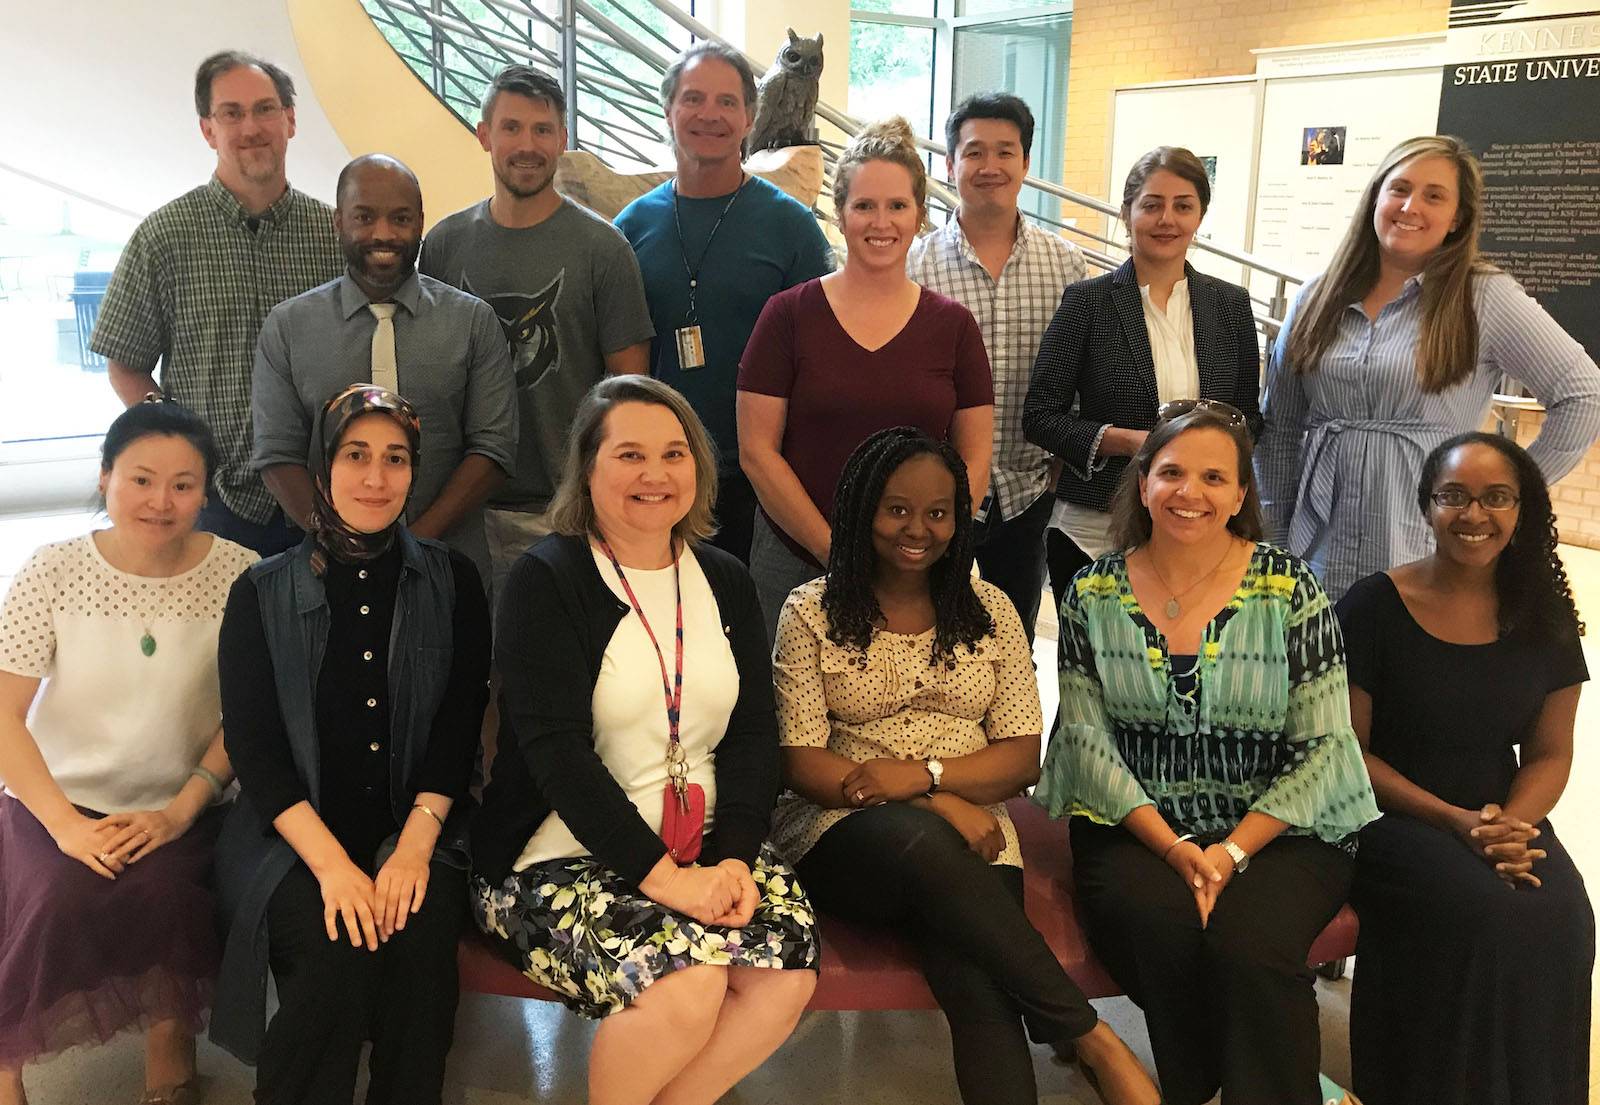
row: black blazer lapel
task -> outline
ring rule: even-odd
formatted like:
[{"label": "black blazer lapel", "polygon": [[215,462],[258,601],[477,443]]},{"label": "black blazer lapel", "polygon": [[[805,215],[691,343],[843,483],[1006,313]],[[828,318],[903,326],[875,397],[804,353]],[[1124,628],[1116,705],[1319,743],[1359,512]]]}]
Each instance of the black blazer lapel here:
[{"label": "black blazer lapel", "polygon": [[1110,291],[1110,298],[1119,318],[1129,356],[1127,368],[1137,381],[1151,407],[1155,406],[1157,394],[1153,357],[1143,310],[1142,296],[1137,282],[1133,263],[1130,259],[1115,271]]},{"label": "black blazer lapel", "polygon": [[1223,331],[1220,295],[1213,281],[1186,263],[1185,270],[1188,281],[1196,358],[1201,396],[1231,402],[1234,397],[1233,380],[1221,348],[1226,336]]}]

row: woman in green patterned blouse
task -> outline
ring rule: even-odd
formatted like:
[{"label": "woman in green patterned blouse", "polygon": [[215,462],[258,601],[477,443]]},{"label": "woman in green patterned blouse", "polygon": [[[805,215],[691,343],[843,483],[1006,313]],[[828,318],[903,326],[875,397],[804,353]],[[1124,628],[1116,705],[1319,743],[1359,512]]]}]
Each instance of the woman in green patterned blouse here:
[{"label": "woman in green patterned blouse", "polygon": [[1320,1105],[1318,1012],[1306,959],[1311,943],[1345,900],[1352,876],[1353,833],[1379,815],[1350,721],[1342,640],[1329,600],[1306,564],[1261,540],[1246,419],[1229,405],[1204,399],[1169,403],[1129,469],[1113,506],[1113,537],[1125,552],[1107,556],[1077,574],[1063,604],[1060,629],[1061,715],[1035,796],[1054,816],[1070,815],[1075,879],[1095,950],[1146,1015],[1164,1099],[1170,1105],[1200,1105],[1221,1090],[1229,1104]]}]

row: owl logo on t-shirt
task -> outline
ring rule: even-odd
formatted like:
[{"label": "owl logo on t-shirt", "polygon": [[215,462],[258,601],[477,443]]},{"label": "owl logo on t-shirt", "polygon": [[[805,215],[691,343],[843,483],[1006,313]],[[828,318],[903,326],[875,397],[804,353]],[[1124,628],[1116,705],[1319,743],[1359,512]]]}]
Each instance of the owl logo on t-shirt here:
[{"label": "owl logo on t-shirt", "polygon": [[556,315],[564,278],[564,267],[539,291],[531,295],[506,293],[487,295],[476,292],[464,275],[463,290],[478,296],[491,306],[500,320],[510,346],[517,388],[525,389],[536,387],[548,373],[557,369],[559,362],[559,346]]}]

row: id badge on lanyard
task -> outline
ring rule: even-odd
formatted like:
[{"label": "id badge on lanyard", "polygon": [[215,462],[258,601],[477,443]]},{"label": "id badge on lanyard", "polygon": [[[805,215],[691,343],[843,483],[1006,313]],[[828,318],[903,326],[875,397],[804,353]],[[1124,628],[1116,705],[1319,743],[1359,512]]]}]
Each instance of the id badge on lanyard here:
[{"label": "id badge on lanyard", "polygon": [[680,328],[675,331],[679,367],[684,370],[702,369],[706,363],[703,339],[701,327],[697,322]]},{"label": "id badge on lanyard", "polygon": [[739,188],[732,194],[713,225],[697,263],[691,264],[684,243],[676,186],[673,186],[673,212],[685,274],[689,284],[689,304],[684,325],[673,331],[680,370],[693,370],[703,368],[707,363],[702,329],[698,319],[697,300],[699,277],[716,235],[725,218],[742,192],[747,179],[741,176]]}]

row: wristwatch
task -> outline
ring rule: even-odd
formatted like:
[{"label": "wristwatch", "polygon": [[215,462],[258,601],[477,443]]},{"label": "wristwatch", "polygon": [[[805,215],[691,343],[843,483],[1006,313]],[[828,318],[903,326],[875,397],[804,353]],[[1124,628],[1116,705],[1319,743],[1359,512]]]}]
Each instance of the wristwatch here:
[{"label": "wristwatch", "polygon": [[931,784],[926,793],[929,797],[939,790],[942,780],[943,766],[940,760],[936,758],[930,758],[925,761],[925,766],[931,778]]},{"label": "wristwatch", "polygon": [[1224,839],[1221,843],[1222,847],[1230,857],[1234,865],[1235,873],[1240,874],[1245,873],[1250,861],[1250,854],[1230,839]]}]

